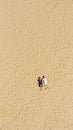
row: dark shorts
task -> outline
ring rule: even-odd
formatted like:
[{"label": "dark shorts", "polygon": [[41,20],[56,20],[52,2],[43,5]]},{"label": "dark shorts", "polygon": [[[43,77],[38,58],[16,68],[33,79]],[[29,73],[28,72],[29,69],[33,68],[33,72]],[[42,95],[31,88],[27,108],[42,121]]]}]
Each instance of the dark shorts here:
[{"label": "dark shorts", "polygon": [[38,87],[42,87],[42,83],[40,81],[38,85],[40,86]]}]

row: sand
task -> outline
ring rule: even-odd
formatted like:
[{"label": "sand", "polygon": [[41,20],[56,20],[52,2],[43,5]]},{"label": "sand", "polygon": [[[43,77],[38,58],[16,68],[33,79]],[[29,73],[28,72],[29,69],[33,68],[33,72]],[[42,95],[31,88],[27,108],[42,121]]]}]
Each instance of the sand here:
[{"label": "sand", "polygon": [[[0,0],[0,130],[73,130],[73,1],[71,0]],[[38,76],[42,76],[45,75],[48,79],[48,87],[45,91],[44,86],[41,92],[37,84],[37,80]]]}]

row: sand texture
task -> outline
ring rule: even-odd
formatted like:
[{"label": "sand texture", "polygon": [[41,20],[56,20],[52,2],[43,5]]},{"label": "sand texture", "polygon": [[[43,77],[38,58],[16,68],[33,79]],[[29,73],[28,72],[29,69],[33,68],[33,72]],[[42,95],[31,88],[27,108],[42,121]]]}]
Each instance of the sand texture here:
[{"label": "sand texture", "polygon": [[[73,0],[0,0],[0,130],[73,130]],[[48,79],[48,87],[45,91],[44,86],[41,92],[37,84],[37,80],[38,76],[42,76],[45,75]]]}]

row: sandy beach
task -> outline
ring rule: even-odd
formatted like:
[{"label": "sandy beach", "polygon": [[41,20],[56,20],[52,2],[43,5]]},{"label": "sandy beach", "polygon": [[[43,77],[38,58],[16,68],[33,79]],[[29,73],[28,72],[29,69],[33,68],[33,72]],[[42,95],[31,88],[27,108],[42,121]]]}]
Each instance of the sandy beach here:
[{"label": "sandy beach", "polygon": [[[71,0],[0,0],[0,130],[73,130],[73,1]],[[37,79],[40,75],[42,77],[44,74],[48,80],[48,87],[45,91],[44,86],[40,92],[40,90],[37,83]]]}]

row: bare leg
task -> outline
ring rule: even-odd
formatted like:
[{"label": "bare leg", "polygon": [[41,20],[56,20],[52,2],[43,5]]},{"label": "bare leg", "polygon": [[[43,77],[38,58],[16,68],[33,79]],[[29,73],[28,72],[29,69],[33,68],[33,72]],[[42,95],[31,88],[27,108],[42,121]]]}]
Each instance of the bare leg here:
[{"label": "bare leg", "polygon": [[46,86],[44,86],[46,90],[48,88],[47,84]]}]

